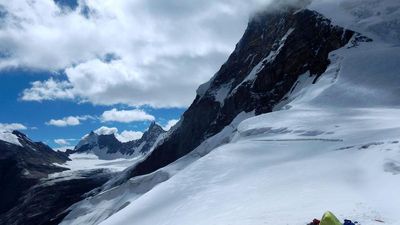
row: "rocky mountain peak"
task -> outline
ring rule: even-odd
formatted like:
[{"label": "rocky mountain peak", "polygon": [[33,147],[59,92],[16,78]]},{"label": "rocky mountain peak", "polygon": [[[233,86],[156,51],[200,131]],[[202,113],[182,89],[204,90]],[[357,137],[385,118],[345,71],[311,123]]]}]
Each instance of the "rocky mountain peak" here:
[{"label": "rocky mountain peak", "polygon": [[123,143],[119,141],[116,137],[114,133],[99,134],[92,130],[89,134],[85,135],[75,148],[74,153],[87,153],[91,152],[97,155],[101,158],[105,159],[109,159],[125,157],[131,157],[148,152],[153,146],[162,134],[165,133],[161,126],[154,122],[152,122],[147,130],[140,139],[127,142]]},{"label": "rocky mountain peak", "polygon": [[0,140],[0,183],[4,185],[0,194],[1,203],[0,204],[0,214],[8,210],[14,205],[16,200],[21,196],[26,189],[37,183],[39,179],[45,178],[49,174],[62,171],[67,169],[54,165],[54,163],[60,164],[65,162],[70,159],[63,153],[57,152],[41,142],[34,142],[23,133],[18,131],[14,131],[10,134],[14,135],[18,139],[17,143],[13,143],[6,141]]},{"label": "rocky mountain peak", "polygon": [[155,122],[152,122],[149,127],[147,131],[143,132],[145,133],[142,135],[146,137],[143,139],[148,139],[148,136],[151,135],[155,135],[157,136],[161,134],[166,132],[162,127]]},{"label": "rocky mountain peak", "polygon": [[23,133],[17,130],[13,130],[15,131],[12,131],[12,134],[16,135],[18,137],[23,139],[27,139],[27,136]]},{"label": "rocky mountain peak", "polygon": [[326,69],[330,62],[328,57],[329,53],[347,44],[355,32],[334,25],[326,18],[317,12],[301,8],[289,7],[283,10],[260,12],[251,19],[243,36],[226,62],[210,81],[200,86],[195,100],[184,114],[179,126],[142,162],[132,169],[131,176],[147,174],[167,165],[190,152],[206,139],[216,134],[230,124],[241,112],[253,112],[257,115],[263,113],[271,112],[274,106],[278,104],[291,89],[300,76],[308,72],[316,83],[318,78]]}]

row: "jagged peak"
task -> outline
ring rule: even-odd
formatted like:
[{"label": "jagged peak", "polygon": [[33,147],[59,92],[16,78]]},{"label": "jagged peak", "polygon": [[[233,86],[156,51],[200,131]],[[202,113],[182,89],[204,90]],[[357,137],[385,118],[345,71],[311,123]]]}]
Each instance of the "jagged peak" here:
[{"label": "jagged peak", "polygon": [[20,138],[27,139],[27,135],[17,130],[13,130],[12,133],[13,134]]},{"label": "jagged peak", "polygon": [[161,126],[154,121],[153,120],[149,126],[148,130],[146,132],[158,131],[163,130],[161,131],[165,131]]}]

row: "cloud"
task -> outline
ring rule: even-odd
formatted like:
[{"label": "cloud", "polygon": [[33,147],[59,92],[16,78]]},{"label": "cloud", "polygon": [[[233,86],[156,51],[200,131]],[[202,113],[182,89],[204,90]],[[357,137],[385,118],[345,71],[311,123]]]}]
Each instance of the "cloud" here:
[{"label": "cloud", "polygon": [[18,123],[0,123],[0,131],[6,131],[8,132],[16,130],[24,130],[28,129],[27,127],[22,124]]},{"label": "cloud", "polygon": [[163,126],[163,129],[166,131],[170,130],[178,121],[179,123],[179,120],[175,119],[171,119],[173,120],[169,120],[165,126]]},{"label": "cloud", "polygon": [[60,127],[75,126],[82,124],[81,123],[81,121],[84,121],[88,119],[94,119],[94,117],[87,115],[83,116],[71,116],[65,117],[61,119],[52,119],[49,121],[45,123],[48,125]]},{"label": "cloud", "polygon": [[44,81],[38,81],[32,82],[30,88],[23,91],[21,99],[25,101],[41,101],[45,100],[66,99],[74,99],[75,97],[71,90],[72,86],[73,85],[66,81],[57,81],[52,78],[48,80]]},{"label": "cloud", "polygon": [[94,131],[94,133],[98,134],[99,135],[107,135],[114,134],[118,132],[118,129],[114,127],[110,128],[110,127],[103,126]]},{"label": "cloud", "polygon": [[116,135],[116,138],[120,141],[124,143],[124,142],[128,142],[134,140],[140,139],[143,135],[143,132],[137,131],[131,131],[125,130],[119,134]]},{"label": "cloud", "polygon": [[111,122],[109,121],[115,122],[128,123],[136,121],[151,121],[155,120],[155,117],[149,114],[142,110],[135,109],[131,110],[118,110],[114,108],[112,110],[106,111],[101,115],[101,120],[104,122]]},{"label": "cloud", "polygon": [[54,142],[59,145],[69,145],[70,144],[67,140],[63,139],[55,139]]},{"label": "cloud", "polygon": [[133,106],[149,105],[155,107],[186,107],[193,101],[198,85],[208,80],[219,68],[231,52],[245,30],[249,16],[254,10],[264,6],[270,0],[210,0],[198,1],[176,0],[134,0],[81,0],[76,8],[67,10],[51,1],[3,1],[0,6],[6,12],[1,20],[0,33],[0,51],[5,55],[0,62],[0,68],[19,67],[53,71],[61,71],[67,76],[63,81],[58,78],[35,82],[22,93],[22,100],[31,101],[39,101],[61,99],[71,99],[104,105],[125,104]]},{"label": "cloud", "polygon": [[125,130],[120,133],[119,133],[117,128],[113,127],[109,127],[103,126],[93,132],[99,135],[109,135],[114,134],[117,139],[121,142],[126,142],[139,139],[142,137],[143,133],[144,132],[136,131]]},{"label": "cloud", "polygon": [[75,141],[77,139],[55,139],[54,142],[59,145],[62,146],[64,146],[71,145],[71,141]]}]

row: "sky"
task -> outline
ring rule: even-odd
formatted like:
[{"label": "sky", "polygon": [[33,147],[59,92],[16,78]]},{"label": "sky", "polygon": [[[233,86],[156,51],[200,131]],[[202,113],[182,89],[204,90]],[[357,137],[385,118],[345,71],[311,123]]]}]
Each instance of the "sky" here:
[{"label": "sky", "polygon": [[153,120],[168,129],[176,123],[195,97],[197,87],[210,79],[226,60],[245,30],[249,18],[254,11],[265,6],[267,0],[208,0],[198,1],[176,0],[0,0],[0,129],[19,129],[34,140],[42,141],[54,148],[74,146],[83,135],[100,128],[113,128],[121,142],[139,138]]}]

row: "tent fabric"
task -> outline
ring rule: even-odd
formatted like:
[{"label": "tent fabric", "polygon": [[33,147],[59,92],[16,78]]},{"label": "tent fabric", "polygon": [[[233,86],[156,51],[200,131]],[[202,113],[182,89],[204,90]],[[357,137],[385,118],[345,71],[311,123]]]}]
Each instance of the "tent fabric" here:
[{"label": "tent fabric", "polygon": [[332,212],[329,211],[325,213],[324,214],[321,220],[320,225],[342,225],[342,224],[338,219]]}]

